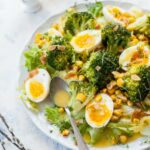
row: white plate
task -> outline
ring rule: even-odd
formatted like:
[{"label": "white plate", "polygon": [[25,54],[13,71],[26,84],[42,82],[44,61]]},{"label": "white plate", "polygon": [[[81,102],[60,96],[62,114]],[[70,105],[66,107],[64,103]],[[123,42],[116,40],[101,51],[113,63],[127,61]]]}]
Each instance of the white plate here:
[{"label": "white plate", "polygon": [[[45,120],[44,115],[42,112],[38,113],[35,113],[26,108],[28,114],[36,126],[42,131],[49,137],[59,143],[69,148],[78,150],[74,143],[72,139],[73,139],[73,136],[67,137],[69,138],[63,138],[65,137],[61,136],[58,130],[55,126],[50,125],[50,123]],[[145,141],[145,137],[141,138],[136,140],[136,141],[128,143],[128,145],[118,145],[105,148],[101,148],[91,147],[90,145],[90,150],[99,150],[103,149],[108,150],[120,150],[127,149],[127,147],[132,150],[135,149],[137,150],[142,149],[148,148],[148,144],[141,144]],[[39,26],[35,31],[32,36],[27,43],[23,51],[24,53],[24,51],[28,49],[28,46],[32,44],[34,39],[35,33],[40,32],[42,33],[48,31],[49,28],[52,24],[57,22],[59,17],[63,15],[65,11],[63,12],[52,17],[51,17]],[[20,59],[20,68],[19,66],[20,73],[19,82],[19,86],[21,86],[24,80],[27,73],[27,71],[24,66],[24,62],[23,52]],[[128,9],[132,7],[134,5],[129,3],[124,2],[120,2],[104,1],[103,4],[105,5],[109,4],[111,5],[115,5],[123,8],[124,9]],[[85,10],[86,8],[86,4],[80,4],[75,7],[80,11]],[[41,104],[40,105],[41,109],[42,107],[43,109],[47,102],[45,102]],[[50,134],[50,130],[53,130],[52,134],[51,132]]]}]

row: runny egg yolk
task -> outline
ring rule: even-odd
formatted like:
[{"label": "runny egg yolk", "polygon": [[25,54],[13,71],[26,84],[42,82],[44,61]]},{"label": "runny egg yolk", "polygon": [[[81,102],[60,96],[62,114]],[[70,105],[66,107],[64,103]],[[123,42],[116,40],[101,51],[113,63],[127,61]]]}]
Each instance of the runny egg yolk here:
[{"label": "runny egg yolk", "polygon": [[111,112],[106,105],[107,104],[102,103],[98,103],[96,104],[89,104],[87,107],[88,112],[90,121],[99,126],[99,125],[103,125],[111,116]]},{"label": "runny egg yolk", "polygon": [[37,98],[43,95],[45,92],[43,84],[38,81],[34,81],[36,80],[30,82],[29,90],[30,88],[30,94],[33,96],[31,97]]},{"label": "runny egg yolk", "polygon": [[77,37],[76,37],[75,41],[76,45],[77,45],[81,48],[88,48],[96,44],[94,43],[96,42],[94,36],[91,35],[87,33],[88,34],[81,35]]}]

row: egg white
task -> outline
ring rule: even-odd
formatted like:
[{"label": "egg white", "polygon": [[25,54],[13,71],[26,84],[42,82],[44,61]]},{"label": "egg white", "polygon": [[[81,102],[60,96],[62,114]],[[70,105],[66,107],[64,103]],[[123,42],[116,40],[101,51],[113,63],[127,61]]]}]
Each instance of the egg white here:
[{"label": "egg white", "polygon": [[[124,23],[119,20],[112,15],[109,11],[110,6],[106,6],[102,8],[104,9],[102,11],[106,20],[109,22],[114,23],[118,23],[122,25],[124,25]],[[123,12],[124,10],[121,9],[117,7],[117,8]]]},{"label": "egg white", "polygon": [[150,116],[146,116],[142,118],[141,121],[140,121],[143,126],[143,130],[140,131],[141,134],[145,136],[150,136]]},{"label": "egg white", "polygon": [[126,23],[118,19],[109,12],[109,9],[116,8],[120,10],[120,12],[125,13],[123,12],[128,12],[131,16],[135,17],[131,11],[125,11],[125,10],[115,6],[116,7],[112,6],[107,6],[103,7],[103,10],[102,11],[106,20],[107,20],[107,22],[113,23],[117,23],[123,26],[126,26]]},{"label": "egg white", "polygon": [[[129,67],[128,67],[131,62],[132,57],[136,51],[137,53],[138,51],[138,47],[144,44],[143,42],[139,42],[137,45],[130,47],[124,50],[121,54],[119,58],[119,63],[123,70],[126,70],[124,71],[128,70]],[[149,66],[150,66],[150,50],[148,46],[146,44],[144,47],[144,51],[147,52],[148,52],[148,63],[144,65]]]},{"label": "egg white", "polygon": [[[95,49],[101,42],[101,31],[99,30],[86,30],[84,31],[83,31],[79,33],[75,36],[72,38],[71,43],[71,44],[76,52],[79,53],[85,52],[89,52]],[[81,36],[88,34],[93,37],[94,37],[95,41],[94,45],[89,46],[88,48],[82,47],[81,47],[78,45],[77,45],[75,41],[77,41],[75,40]]]},{"label": "egg white", "polygon": [[[102,98],[102,100],[98,103],[105,103],[105,104],[110,111],[111,112],[111,116],[105,120],[107,121],[103,122],[105,123],[101,125],[97,125],[90,119],[89,115],[89,111],[86,109],[85,113],[85,117],[86,121],[91,127],[96,128],[100,128],[106,126],[110,120],[113,113],[114,105],[112,100],[110,96],[106,94],[101,94]],[[93,101],[92,104],[94,104],[96,107],[97,103],[98,102]]]},{"label": "egg white", "polygon": [[[34,76],[33,77],[28,79],[25,83],[25,89],[27,97],[32,101],[38,103],[44,100],[45,100],[45,99],[47,96],[49,92],[49,90],[50,82],[51,78],[48,72],[44,69],[38,69],[38,73]],[[41,96],[37,98],[33,97],[30,91],[30,83],[33,81],[37,81],[43,85],[44,89],[45,92]]]}]

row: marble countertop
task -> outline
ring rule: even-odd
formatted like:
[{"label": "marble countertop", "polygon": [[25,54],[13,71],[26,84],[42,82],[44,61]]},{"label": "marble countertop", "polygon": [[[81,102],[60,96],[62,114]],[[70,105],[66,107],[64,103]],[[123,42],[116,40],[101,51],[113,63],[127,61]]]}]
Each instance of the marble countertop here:
[{"label": "marble countertop", "polygon": [[[24,107],[22,103],[18,98],[16,88],[17,87],[18,73],[19,59],[20,55],[25,43],[39,24],[44,20],[50,16],[63,10],[73,4],[74,4],[75,0],[41,0],[42,8],[38,13],[31,14],[25,13],[25,9],[23,4],[21,0],[0,0],[0,111],[5,117],[10,125],[14,130],[16,134],[25,146],[31,150],[66,150],[66,148],[60,145],[53,141],[41,132],[37,128],[32,122],[30,118],[26,114]],[[132,0],[132,1],[143,7],[150,7],[150,0]],[[17,149],[7,142],[6,146],[6,150],[15,150]],[[3,148],[0,146],[0,150]]]}]

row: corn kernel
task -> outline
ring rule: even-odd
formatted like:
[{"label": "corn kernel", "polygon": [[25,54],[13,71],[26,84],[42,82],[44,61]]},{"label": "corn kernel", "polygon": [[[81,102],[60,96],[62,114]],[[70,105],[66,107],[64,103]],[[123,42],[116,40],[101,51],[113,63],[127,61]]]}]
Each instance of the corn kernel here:
[{"label": "corn kernel", "polygon": [[85,77],[84,75],[79,75],[79,81],[84,81]]},{"label": "corn kernel", "polygon": [[114,108],[120,108],[122,103],[122,100],[120,99],[116,99],[114,106]]},{"label": "corn kernel", "polygon": [[102,100],[102,96],[99,94],[98,93],[94,99],[97,103],[98,102]]},{"label": "corn kernel", "polygon": [[136,38],[134,39],[130,42],[131,47],[132,46],[135,45],[140,41]]},{"label": "corn kernel", "polygon": [[102,93],[106,93],[107,91],[107,89],[105,87],[102,91],[104,92]]},{"label": "corn kernel", "polygon": [[64,111],[64,108],[59,108],[58,112],[59,111],[61,113],[65,112]]},{"label": "corn kernel", "polygon": [[76,65],[79,67],[82,67],[83,63],[82,61],[76,61]]},{"label": "corn kernel", "polygon": [[124,12],[123,15],[123,16],[127,17],[131,17],[130,16],[128,12]]},{"label": "corn kernel", "polygon": [[116,96],[115,95],[111,95],[111,97],[113,101],[116,100]]},{"label": "corn kernel", "polygon": [[64,136],[68,136],[70,133],[70,131],[66,129],[62,131],[62,135]]},{"label": "corn kernel", "polygon": [[120,142],[124,144],[127,142],[127,136],[125,135],[121,135],[120,138]]},{"label": "corn kernel", "polygon": [[114,94],[115,93],[115,89],[110,89],[112,90],[108,90],[109,95],[110,94]]},{"label": "corn kernel", "polygon": [[53,24],[52,27],[53,29],[54,27],[57,31],[59,28],[59,24],[55,23],[57,24]]},{"label": "corn kernel", "polygon": [[44,40],[40,40],[38,44],[41,48],[44,44],[46,42]]},{"label": "corn kernel", "polygon": [[41,33],[37,33],[35,36],[35,43],[39,42],[41,40],[42,36],[42,34]]},{"label": "corn kernel", "polygon": [[116,90],[115,93],[116,95],[121,94],[121,91],[120,90]]},{"label": "corn kernel", "polygon": [[39,43],[41,40],[40,39],[36,39],[35,42],[35,44],[39,44]]},{"label": "corn kernel", "polygon": [[132,23],[136,20],[135,19],[134,17],[130,17],[129,20],[130,23]]},{"label": "corn kernel", "polygon": [[121,109],[116,109],[115,111],[114,109],[114,113],[113,111],[114,115],[115,115],[119,117],[121,117],[123,114],[123,110]]},{"label": "corn kernel", "polygon": [[112,7],[112,11],[116,13],[120,13],[120,10],[118,8],[114,7],[113,9]]},{"label": "corn kernel", "polygon": [[35,37],[36,35],[36,38],[41,38],[42,36],[42,34],[40,33],[36,33]]},{"label": "corn kernel", "polygon": [[143,50],[144,48],[144,44],[142,44],[138,46],[139,51],[140,50]]},{"label": "corn kernel", "polygon": [[118,87],[122,87],[124,82],[123,83],[123,79],[122,78],[118,78],[117,81],[117,85]]},{"label": "corn kernel", "polygon": [[50,42],[50,38],[48,37],[45,38],[47,42]]},{"label": "corn kernel", "polygon": [[118,99],[117,98],[116,103],[121,104],[122,102],[122,100],[120,99]]},{"label": "corn kernel", "polygon": [[138,39],[134,39],[132,42],[134,43],[132,44],[137,44],[139,42]]},{"label": "corn kernel", "polygon": [[78,93],[76,97],[76,99],[82,102],[84,102],[86,100],[86,96],[82,93]]},{"label": "corn kernel", "polygon": [[65,34],[64,30],[61,28],[59,28],[59,32],[63,35]]},{"label": "corn kernel", "polygon": [[134,118],[133,121],[133,123],[139,123],[141,121],[137,118]]},{"label": "corn kernel", "polygon": [[136,36],[134,35],[132,35],[131,39],[132,37],[132,40],[136,39]]}]

